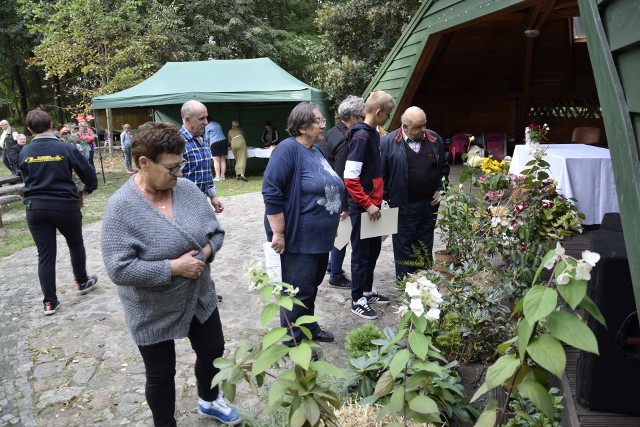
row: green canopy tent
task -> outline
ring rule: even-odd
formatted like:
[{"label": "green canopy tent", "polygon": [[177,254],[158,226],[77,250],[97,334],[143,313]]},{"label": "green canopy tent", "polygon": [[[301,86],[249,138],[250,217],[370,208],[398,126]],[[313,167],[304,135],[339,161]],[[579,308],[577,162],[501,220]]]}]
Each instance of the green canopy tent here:
[{"label": "green canopy tent", "polygon": [[[181,124],[180,107],[186,101],[194,99],[207,105],[209,114],[213,119],[221,124],[225,133],[230,128],[232,120],[239,120],[246,135],[248,146],[261,146],[261,137],[266,120],[270,120],[279,131],[282,139],[288,135],[285,130],[287,117],[295,104],[304,101],[310,101],[318,104],[324,116],[332,121],[333,117],[328,112],[325,93],[306,84],[292,76],[268,58],[198,61],[190,62],[168,62],[152,76],[135,86],[117,93],[96,97],[93,101],[94,110],[107,109],[107,117],[113,117],[110,109],[135,108],[146,107],[152,109],[153,120]],[[116,119],[112,126],[116,129],[120,129],[121,123]],[[104,123],[101,127],[108,128],[113,127]]]}]

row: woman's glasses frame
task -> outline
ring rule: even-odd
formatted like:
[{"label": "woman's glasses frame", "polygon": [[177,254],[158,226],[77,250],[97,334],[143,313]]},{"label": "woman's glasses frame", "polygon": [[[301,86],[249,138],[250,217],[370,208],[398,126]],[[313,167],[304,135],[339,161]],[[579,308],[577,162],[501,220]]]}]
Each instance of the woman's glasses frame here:
[{"label": "woman's glasses frame", "polygon": [[182,171],[188,162],[184,159],[183,158],[182,162],[178,165],[170,167],[164,164],[153,159],[149,158],[153,163],[159,164],[165,167],[168,171],[170,175],[175,175],[178,171]]}]

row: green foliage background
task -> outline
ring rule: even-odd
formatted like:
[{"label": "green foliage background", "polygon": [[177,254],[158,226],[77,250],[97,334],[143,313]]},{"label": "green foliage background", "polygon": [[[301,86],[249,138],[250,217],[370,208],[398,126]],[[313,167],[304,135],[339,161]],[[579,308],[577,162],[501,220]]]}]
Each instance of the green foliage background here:
[{"label": "green foliage background", "polygon": [[64,123],[75,113],[89,111],[92,97],[129,88],[150,76],[168,61],[183,61],[269,57],[296,77],[326,91],[336,106],[347,94],[361,94],[420,4],[418,0],[337,0],[329,1],[281,0],[194,0],[188,3],[169,0],[58,0],[35,2],[28,0],[3,0],[3,24],[0,28],[0,57],[0,116],[18,124],[29,108],[42,107],[51,111],[56,122]]}]

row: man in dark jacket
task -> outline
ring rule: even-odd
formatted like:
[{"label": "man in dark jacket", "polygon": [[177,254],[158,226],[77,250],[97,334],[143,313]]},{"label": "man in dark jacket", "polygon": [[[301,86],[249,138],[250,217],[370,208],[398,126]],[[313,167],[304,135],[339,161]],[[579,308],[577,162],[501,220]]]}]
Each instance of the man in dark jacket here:
[{"label": "man in dark jacket", "polygon": [[17,139],[17,143],[10,148],[9,155],[9,162],[11,166],[11,169],[15,175],[22,175],[19,166],[19,156],[22,149],[26,144],[27,140],[25,134],[19,134]]},{"label": "man in dark jacket", "polygon": [[443,179],[448,179],[450,169],[446,157],[442,138],[435,132],[426,128],[427,121],[425,112],[418,107],[412,106],[405,111],[401,118],[402,127],[388,134],[381,140],[381,148],[383,168],[384,198],[391,207],[399,207],[398,232],[392,236],[397,281],[401,280],[406,274],[414,271],[418,268],[396,262],[416,260],[412,255],[413,248],[420,250],[422,242],[428,251],[426,255],[430,260],[432,255],[435,225]]},{"label": "man in dark jacket", "polygon": [[2,129],[0,136],[0,147],[3,151],[3,164],[8,168],[13,175],[16,171],[11,166],[9,158],[9,154],[12,147],[16,144],[18,133],[14,128],[12,128],[7,120],[0,120],[0,129]]},{"label": "man in dark jacket", "polygon": [[[343,179],[348,152],[347,135],[348,130],[354,125],[363,121],[365,116],[365,104],[363,98],[351,95],[349,95],[338,107],[339,120],[335,127],[331,128],[325,135],[325,137],[319,147],[335,172]],[[329,281],[330,286],[343,289],[351,289],[351,282],[345,275],[342,267],[346,251],[346,246],[341,249],[333,247],[330,254],[329,267],[330,276]],[[342,198],[341,215],[341,221],[349,218],[347,202],[347,192],[345,191]]]},{"label": "man in dark jacket", "polygon": [[79,205],[80,197],[71,173],[75,172],[83,183],[85,192],[90,193],[96,189],[98,184],[95,169],[74,145],[61,141],[53,136],[51,117],[47,112],[36,109],[27,114],[25,122],[28,129],[34,136],[32,142],[23,148],[19,157],[21,173],[24,183],[23,191],[26,208],[26,220],[38,251],[38,273],[43,296],[44,315],[54,314],[60,305],[56,292],[56,229],[63,235],[69,248],[71,262],[77,293],[84,294],[94,289],[97,282],[97,276],[88,276],[86,269],[86,254],[82,233],[82,216]]}]

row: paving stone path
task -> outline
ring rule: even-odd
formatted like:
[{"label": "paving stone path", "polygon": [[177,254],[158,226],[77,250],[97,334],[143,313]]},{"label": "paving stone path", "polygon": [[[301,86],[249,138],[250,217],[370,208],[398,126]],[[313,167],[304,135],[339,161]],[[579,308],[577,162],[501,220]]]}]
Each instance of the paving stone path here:
[{"label": "paving stone path", "polygon": [[[144,395],[144,369],[142,360],[125,324],[122,308],[115,287],[106,274],[100,251],[101,222],[84,227],[89,273],[99,275],[99,288],[83,297],[74,291],[68,251],[62,237],[58,237],[57,282],[61,307],[55,315],[45,317],[42,312],[41,295],[37,278],[37,253],[35,247],[27,248],[0,260],[0,426],[60,426],[115,425],[152,426],[152,420]],[[250,260],[262,261],[261,243],[265,238],[262,219],[263,207],[260,192],[223,198],[226,208],[218,217],[226,233],[225,242],[213,265],[213,275],[217,288],[224,299],[220,306],[227,351],[232,351],[240,341],[251,337],[251,329],[257,329],[260,310],[257,294],[250,293],[243,277],[243,265]],[[327,286],[328,275],[319,290],[316,314],[323,317],[321,325],[336,336],[336,342],[323,345],[322,358],[344,367],[347,360],[344,349],[344,340],[347,333],[367,321],[350,313],[350,292]],[[196,414],[197,398],[193,368],[194,355],[187,341],[181,339],[176,347],[178,360],[176,380],[178,424],[184,426],[204,426],[212,423]],[[383,294],[395,297],[393,259],[390,239],[386,239],[376,268],[375,287]],[[255,414],[261,411],[262,402],[241,389],[236,403],[245,414]],[[393,304],[382,311],[376,324],[381,326],[397,324]],[[348,270],[350,253],[348,249],[344,267]]]}]

